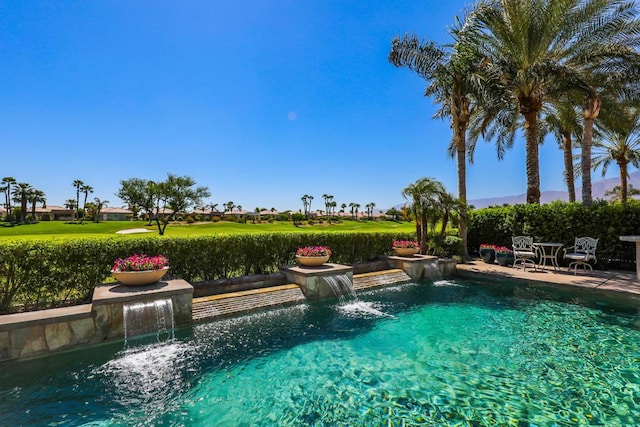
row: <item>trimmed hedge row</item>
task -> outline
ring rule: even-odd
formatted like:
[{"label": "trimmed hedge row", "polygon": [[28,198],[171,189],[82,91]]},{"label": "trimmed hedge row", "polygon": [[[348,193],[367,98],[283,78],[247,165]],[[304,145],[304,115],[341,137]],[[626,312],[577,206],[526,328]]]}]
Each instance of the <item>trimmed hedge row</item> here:
[{"label": "trimmed hedge row", "polygon": [[522,235],[534,236],[534,241],[545,241],[560,242],[572,247],[575,237],[587,236],[599,238],[596,254],[599,268],[613,268],[634,269],[635,245],[619,241],[621,235],[640,235],[640,203],[632,202],[627,205],[597,203],[591,207],[585,207],[579,203],[554,202],[546,205],[524,204],[502,207],[487,208],[470,211],[469,216],[468,241],[470,253],[477,253],[480,245],[484,243],[511,247],[511,236]]},{"label": "trimmed hedge row", "polygon": [[397,239],[415,239],[415,233],[280,233],[246,234],[187,237],[146,236],[102,238],[58,241],[9,241],[0,243],[0,313],[10,312],[19,306],[27,310],[32,310],[89,301],[95,285],[106,281],[110,276],[110,271],[115,259],[138,253],[153,255],[160,254],[167,256],[171,267],[168,278],[181,278],[192,283],[226,277],[276,272],[280,266],[294,264],[296,247],[310,245],[326,245],[332,249],[331,263],[353,264],[372,260],[382,254],[391,253],[392,242]]}]

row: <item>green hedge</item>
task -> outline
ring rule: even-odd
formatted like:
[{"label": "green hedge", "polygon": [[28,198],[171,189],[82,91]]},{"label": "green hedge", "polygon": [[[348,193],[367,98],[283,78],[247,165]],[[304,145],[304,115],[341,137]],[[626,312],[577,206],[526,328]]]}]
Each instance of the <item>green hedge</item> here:
[{"label": "green hedge", "polygon": [[331,247],[333,253],[331,261],[342,264],[351,264],[369,261],[383,254],[391,253],[392,242],[397,239],[415,239],[415,233],[383,233],[275,233],[224,235],[193,237],[168,237],[164,236],[99,238],[76,240],[52,241],[8,241],[0,243],[0,313],[7,313],[19,307],[30,310],[90,301],[94,285],[104,282],[110,278],[110,270],[115,259],[128,256],[134,253],[162,254],[168,257],[171,268],[169,277],[182,278],[191,283],[225,277],[276,272],[281,265],[294,264],[296,247],[308,245],[325,245]]},{"label": "green hedge", "polygon": [[488,208],[470,211],[469,216],[468,243],[470,253],[477,254],[480,244],[485,243],[511,247],[511,236],[526,235],[533,236],[535,241],[545,241],[560,242],[572,247],[575,237],[587,236],[599,238],[596,254],[599,268],[613,268],[634,269],[635,245],[618,240],[621,235],[640,234],[640,203],[632,202],[627,205],[598,203],[588,209],[579,203],[554,202],[546,205],[519,205]]}]

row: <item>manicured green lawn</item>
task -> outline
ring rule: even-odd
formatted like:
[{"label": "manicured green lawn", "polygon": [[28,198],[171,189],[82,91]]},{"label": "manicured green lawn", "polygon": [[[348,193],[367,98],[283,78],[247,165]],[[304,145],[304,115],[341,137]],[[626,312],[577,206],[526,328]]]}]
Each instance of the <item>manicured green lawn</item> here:
[{"label": "manicured green lawn", "polygon": [[[413,223],[407,222],[398,223],[390,221],[345,221],[339,224],[317,224],[310,226],[295,227],[291,222],[281,222],[254,224],[250,222],[245,224],[221,221],[216,223],[176,224],[169,224],[164,235],[171,236],[206,235],[213,234],[248,233],[271,232],[307,232],[311,231],[326,232],[362,232],[391,231],[410,232],[415,230]],[[146,226],[146,222],[136,221],[109,221],[97,223],[87,222],[80,224],[67,223],[60,221],[44,221],[34,224],[10,226],[5,223],[0,223],[0,240],[7,239],[46,239],[73,238],[99,236],[136,236],[157,234],[157,226]],[[115,234],[118,230],[142,228],[150,229],[153,233],[123,235]]]}]

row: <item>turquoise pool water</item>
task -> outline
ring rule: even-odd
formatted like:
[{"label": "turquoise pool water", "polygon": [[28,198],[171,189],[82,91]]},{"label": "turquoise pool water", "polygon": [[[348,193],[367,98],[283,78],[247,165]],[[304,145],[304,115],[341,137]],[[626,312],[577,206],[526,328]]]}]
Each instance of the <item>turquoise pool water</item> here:
[{"label": "turquoise pool water", "polygon": [[434,284],[409,284],[361,294],[359,303],[300,306],[200,325],[179,333],[174,341],[122,349],[122,342],[28,362],[0,364],[0,425],[99,425],[344,426],[391,426],[412,425],[435,426],[565,426],[588,425],[625,426],[640,425],[640,320],[637,309],[591,301],[577,294],[554,294],[524,286],[439,281]]}]

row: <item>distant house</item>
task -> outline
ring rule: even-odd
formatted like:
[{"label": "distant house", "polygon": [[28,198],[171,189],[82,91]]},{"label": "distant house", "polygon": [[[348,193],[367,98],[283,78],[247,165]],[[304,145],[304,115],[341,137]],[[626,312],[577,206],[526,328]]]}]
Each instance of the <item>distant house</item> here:
[{"label": "distant house", "polygon": [[74,219],[75,210],[69,209],[65,207],[55,206],[47,206],[47,208],[36,208],[36,215],[41,215],[48,212],[51,216],[51,220],[62,220],[69,221]]},{"label": "distant house", "polygon": [[101,220],[106,221],[125,221],[133,219],[133,211],[124,208],[110,207],[104,207],[100,212]]}]

